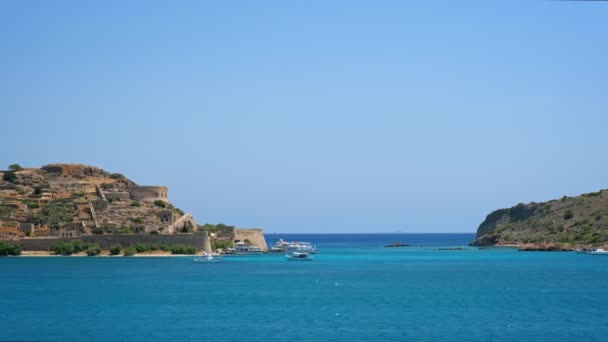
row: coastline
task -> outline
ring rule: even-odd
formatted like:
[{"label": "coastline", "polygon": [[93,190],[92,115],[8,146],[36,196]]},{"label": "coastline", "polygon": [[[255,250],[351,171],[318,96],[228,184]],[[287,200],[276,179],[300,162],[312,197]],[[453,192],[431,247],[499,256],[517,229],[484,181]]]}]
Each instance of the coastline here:
[{"label": "coastline", "polygon": [[[23,251],[21,255],[10,257],[87,257],[91,258],[96,257],[102,257],[119,258],[126,257],[122,254],[118,255],[111,255],[108,251],[104,251],[100,254],[95,256],[89,256],[85,253],[75,253],[71,255],[66,256],[53,254],[52,252],[40,251]],[[203,255],[202,253],[192,254],[172,254],[169,252],[165,252],[159,251],[158,253],[154,252],[138,253],[127,257],[147,257],[145,258],[154,257],[182,257],[189,256],[194,257]]]},{"label": "coastline", "polygon": [[543,243],[498,243],[492,246],[486,246],[489,247],[503,247],[516,248],[520,251],[544,251],[569,252],[583,249],[584,250],[594,249],[601,248],[608,249],[605,245],[601,246],[579,245],[562,244],[547,242]]}]

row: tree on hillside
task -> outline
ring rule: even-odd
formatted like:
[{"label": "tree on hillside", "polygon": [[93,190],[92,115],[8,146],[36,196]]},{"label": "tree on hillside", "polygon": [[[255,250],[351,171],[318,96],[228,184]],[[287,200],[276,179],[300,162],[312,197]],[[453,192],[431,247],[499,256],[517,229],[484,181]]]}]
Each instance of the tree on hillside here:
[{"label": "tree on hillside", "polygon": [[3,180],[7,181],[11,183],[15,182],[17,180],[17,176],[15,172],[13,171],[6,171],[8,172],[4,172],[3,176]]},{"label": "tree on hillside", "polygon": [[9,166],[9,170],[14,171],[20,171],[24,169],[18,164],[12,164],[10,165]]}]

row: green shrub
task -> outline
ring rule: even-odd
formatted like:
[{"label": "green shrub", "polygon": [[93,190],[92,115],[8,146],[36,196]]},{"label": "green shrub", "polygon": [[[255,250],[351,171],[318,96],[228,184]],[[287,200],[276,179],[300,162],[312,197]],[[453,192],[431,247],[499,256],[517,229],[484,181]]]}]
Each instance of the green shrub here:
[{"label": "green shrub", "polygon": [[132,222],[138,224],[142,224],[143,222],[143,218],[139,217],[137,218],[135,218],[131,219]]},{"label": "green shrub", "polygon": [[88,244],[87,244],[80,240],[74,240],[76,241],[69,242],[67,243],[71,243],[73,247],[74,253],[78,253],[88,248]]},{"label": "green shrub", "polygon": [[141,205],[139,202],[135,201],[133,201],[130,205],[130,206],[135,207],[140,207]]},{"label": "green shrub", "polygon": [[114,245],[110,245],[108,249],[111,255],[116,255],[120,254],[121,250],[122,250],[122,246],[118,244]]},{"label": "green shrub", "polygon": [[15,172],[13,171],[6,171],[8,172],[4,172],[3,176],[3,180],[7,181],[8,182],[13,183],[17,180],[17,176]]},{"label": "green shrub", "polygon": [[24,169],[18,164],[12,164],[10,165],[9,166],[9,170],[14,171],[20,171]]},{"label": "green shrub", "polygon": [[66,256],[75,253],[74,247],[72,243],[60,241],[56,241],[51,247],[51,251],[56,255],[62,255]]},{"label": "green shrub", "polygon": [[162,208],[166,208],[167,205],[165,201],[159,200],[155,200],[154,202],[154,206],[155,205]]},{"label": "green shrub", "polygon": [[99,245],[95,244],[93,244],[89,246],[85,251],[88,256],[95,256],[100,254],[101,253],[101,249]]},{"label": "green shrub", "polygon": [[159,232],[155,230],[151,230],[149,234],[154,235],[158,235],[159,233]]},{"label": "green shrub", "polygon": [[114,230],[115,235],[116,234],[132,234],[133,232],[131,227],[124,226],[122,227]]},{"label": "green shrub", "polygon": [[22,253],[22,249],[21,246],[14,244],[0,241],[0,256],[16,255],[20,255]]},{"label": "green shrub", "polygon": [[51,246],[51,250],[54,254],[59,255],[69,255],[80,252],[84,251],[88,253],[89,249],[95,250],[99,248],[99,252],[102,252],[98,245],[94,243],[90,243],[79,240],[76,240],[68,242],[61,241],[57,241]]},{"label": "green shrub", "polygon": [[71,197],[74,198],[84,197],[85,195],[85,193],[81,191],[79,192],[73,192],[71,193]]},{"label": "green shrub", "polygon": [[103,234],[103,229],[104,228],[96,227],[91,230],[92,234]]},{"label": "green shrub", "polygon": [[128,247],[124,249],[124,256],[132,256],[137,252],[135,248],[131,247]]},{"label": "green shrub", "polygon": [[176,244],[176,245],[171,246],[171,253],[174,254],[195,254],[196,251],[194,247],[184,245],[180,244]]},{"label": "green shrub", "polygon": [[26,205],[27,205],[28,208],[33,209],[39,208],[39,205],[37,201],[27,198],[26,199],[22,199],[21,202]]},{"label": "green shrub", "polygon": [[210,242],[212,250],[222,249],[226,249],[234,246],[232,240],[211,240],[211,242]]},{"label": "green shrub", "polygon": [[48,204],[39,212],[32,214],[32,222],[35,224],[40,224],[49,226],[51,228],[60,228],[63,224],[68,223],[73,221],[74,213],[75,212],[73,204],[68,202],[57,201]]},{"label": "green shrub", "polygon": [[570,210],[569,210],[564,213],[563,218],[567,220],[572,219],[574,216],[573,212]]},{"label": "green shrub", "polygon": [[33,192],[34,195],[41,195],[42,193],[42,188],[40,187],[35,187],[34,191]]},{"label": "green shrub", "polygon": [[137,253],[141,253],[149,251],[152,249],[152,245],[151,247],[150,244],[146,243],[137,243],[132,247],[134,247],[137,252]]}]

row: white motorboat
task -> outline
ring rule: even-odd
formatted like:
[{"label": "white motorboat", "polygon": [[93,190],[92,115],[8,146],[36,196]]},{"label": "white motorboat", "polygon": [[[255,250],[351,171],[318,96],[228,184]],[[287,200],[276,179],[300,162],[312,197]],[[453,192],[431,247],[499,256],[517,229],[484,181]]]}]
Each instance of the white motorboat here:
[{"label": "white motorboat", "polygon": [[310,243],[308,242],[292,242],[287,245],[286,250],[288,252],[305,252],[311,254],[316,254],[316,247]]},{"label": "white motorboat", "polygon": [[210,254],[206,253],[204,253],[204,254],[200,256],[193,259],[193,262],[196,263],[217,263],[222,261],[222,258],[219,256],[215,256],[215,257]]},{"label": "white motorboat", "polygon": [[286,258],[291,261],[309,261],[313,260],[313,256],[309,253],[305,252],[292,252],[286,254]]},{"label": "white motorboat", "polygon": [[263,253],[263,251],[261,247],[250,245],[243,242],[236,242],[233,249],[232,248],[233,253],[231,254],[240,255],[259,255]]},{"label": "white motorboat", "polygon": [[290,243],[285,241],[282,239],[278,240],[273,247],[271,247],[270,251],[273,252],[285,252],[287,248],[287,247]]}]

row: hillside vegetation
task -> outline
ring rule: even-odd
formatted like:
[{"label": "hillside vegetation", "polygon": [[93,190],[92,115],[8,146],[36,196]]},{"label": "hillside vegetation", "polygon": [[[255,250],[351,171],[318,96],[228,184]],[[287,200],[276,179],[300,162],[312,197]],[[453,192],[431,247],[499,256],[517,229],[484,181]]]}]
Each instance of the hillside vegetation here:
[{"label": "hillside vegetation", "polygon": [[560,199],[539,203],[519,204],[510,208],[496,210],[488,215],[478,228],[476,240],[471,244],[478,246],[501,245],[511,245],[526,246],[539,249],[568,249],[582,247],[594,247],[603,246],[608,243],[608,191],[604,190],[597,192],[584,194],[576,197],[564,197]]}]

